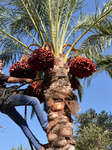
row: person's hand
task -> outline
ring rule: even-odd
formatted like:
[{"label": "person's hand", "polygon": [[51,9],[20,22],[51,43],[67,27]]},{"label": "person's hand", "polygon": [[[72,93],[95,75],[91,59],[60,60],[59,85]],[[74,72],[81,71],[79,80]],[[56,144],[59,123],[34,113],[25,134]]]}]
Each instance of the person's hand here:
[{"label": "person's hand", "polygon": [[17,92],[13,92],[13,94],[17,94]]},{"label": "person's hand", "polygon": [[31,79],[27,78],[25,81],[28,83],[32,83],[34,81]]}]

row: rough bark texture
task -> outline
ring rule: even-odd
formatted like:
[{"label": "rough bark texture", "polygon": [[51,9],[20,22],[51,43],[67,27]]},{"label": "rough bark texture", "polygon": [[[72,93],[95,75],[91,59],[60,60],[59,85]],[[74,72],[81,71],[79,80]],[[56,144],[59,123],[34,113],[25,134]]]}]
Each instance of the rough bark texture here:
[{"label": "rough bark texture", "polygon": [[[73,101],[74,93],[73,95],[71,85],[68,74],[69,70],[68,66],[65,64],[64,63],[64,59],[62,55],[61,58],[56,58],[56,63],[53,69],[53,70],[50,71],[45,73],[44,88],[44,92],[45,98],[47,102],[48,110],[48,123],[49,121],[48,130],[48,141],[50,145],[51,146],[47,149],[50,150],[75,150],[75,142],[73,139],[73,121],[71,117],[71,112],[69,108],[69,102]],[[57,76],[66,76],[64,77],[55,77]]]}]

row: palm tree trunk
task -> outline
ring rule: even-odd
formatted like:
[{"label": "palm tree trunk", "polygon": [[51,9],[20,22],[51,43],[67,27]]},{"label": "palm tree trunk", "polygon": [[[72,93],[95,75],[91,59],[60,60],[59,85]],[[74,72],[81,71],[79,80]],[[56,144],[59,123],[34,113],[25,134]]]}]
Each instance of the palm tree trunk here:
[{"label": "palm tree trunk", "polygon": [[[65,63],[64,65],[64,61],[63,54],[60,58],[56,58],[56,63],[53,69],[54,70],[49,71],[45,73],[45,78],[43,83],[44,85],[44,93],[48,108],[48,115],[47,113],[48,121],[49,123],[47,132],[48,134],[48,141],[50,145],[49,150],[75,150],[75,141],[73,141],[73,121],[71,117],[71,112],[69,108],[68,108],[66,104],[73,100],[73,95],[71,85],[68,74],[69,70],[68,66]],[[56,77],[59,76],[61,77]]]}]

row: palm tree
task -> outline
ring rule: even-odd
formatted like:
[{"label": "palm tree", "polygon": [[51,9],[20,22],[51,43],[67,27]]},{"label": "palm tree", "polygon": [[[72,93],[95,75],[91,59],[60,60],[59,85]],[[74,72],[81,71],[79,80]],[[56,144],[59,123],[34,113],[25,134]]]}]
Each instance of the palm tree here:
[{"label": "palm tree", "polygon": [[[82,10],[86,3],[86,0],[37,0],[7,0],[3,2],[1,0],[0,3],[0,31],[1,51],[0,56],[7,65],[10,61],[15,62],[17,58],[21,58],[25,50],[27,55],[28,55],[34,51],[30,47],[27,49],[28,44],[34,43],[41,47],[47,42],[46,46],[48,46],[52,47],[56,62],[53,69],[49,71],[47,71],[43,74],[44,78],[43,85],[44,83],[44,93],[48,108],[48,120],[51,128],[48,129],[48,140],[50,144],[50,149],[66,150],[75,149],[75,141],[72,140],[73,136],[73,125],[71,115],[71,111],[75,116],[79,108],[77,101],[77,96],[72,92],[73,90],[71,86],[70,70],[68,66],[68,61],[71,57],[82,55],[90,59],[96,63],[99,68],[97,72],[102,70],[106,70],[112,78],[112,70],[111,72],[112,64],[108,61],[107,67],[103,67],[105,63],[104,59],[108,60],[108,56],[104,56],[102,52],[104,52],[107,47],[111,45],[112,35],[111,25],[112,25],[111,17],[112,13],[112,1],[110,0],[103,6],[102,10],[98,10],[96,6],[96,12],[93,14],[83,14]],[[79,85],[78,91],[80,98],[82,89]],[[78,44],[80,40],[84,42],[79,46]],[[86,34],[86,40],[84,37]],[[109,57],[112,57],[111,54]]]}]

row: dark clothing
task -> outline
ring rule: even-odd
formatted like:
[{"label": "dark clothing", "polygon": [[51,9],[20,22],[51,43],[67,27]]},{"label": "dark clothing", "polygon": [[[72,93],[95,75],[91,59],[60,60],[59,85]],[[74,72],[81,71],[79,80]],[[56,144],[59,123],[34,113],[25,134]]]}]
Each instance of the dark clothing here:
[{"label": "dark clothing", "polygon": [[10,76],[7,75],[0,70],[0,105],[2,105],[7,99],[10,95],[12,95],[13,92],[17,90],[11,87],[7,88],[5,82],[7,82],[7,81]]},{"label": "dark clothing", "polygon": [[6,86],[5,82],[7,82],[7,81],[10,76],[9,76],[2,72],[2,70],[0,70],[0,87],[1,87],[5,88]]},{"label": "dark clothing", "polygon": [[41,107],[41,105],[38,99],[35,97],[19,94],[13,94],[14,91],[16,91],[16,88],[12,87],[7,88],[5,82],[7,82],[7,81],[10,76],[8,76],[5,74],[0,70],[0,111],[5,114],[9,116],[22,130],[30,142],[35,148],[37,150],[43,149],[42,148],[42,146],[30,130],[27,124],[27,123],[23,117],[19,114],[15,108],[15,106],[25,106],[29,105],[33,106],[34,110],[39,121],[43,129],[44,130],[46,131],[48,126],[48,122],[44,115],[43,111]]}]

